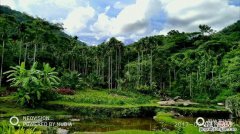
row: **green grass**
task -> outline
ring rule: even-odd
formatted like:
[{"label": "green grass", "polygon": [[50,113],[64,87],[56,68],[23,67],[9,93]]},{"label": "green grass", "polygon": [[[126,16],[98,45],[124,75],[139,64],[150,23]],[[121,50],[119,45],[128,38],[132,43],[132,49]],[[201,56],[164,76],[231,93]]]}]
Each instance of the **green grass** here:
[{"label": "green grass", "polygon": [[177,120],[172,117],[174,116],[170,113],[158,112],[156,116],[153,118],[158,122],[163,122],[167,124],[174,125],[175,125]]},{"label": "green grass", "polygon": [[9,96],[0,97],[0,102],[3,103],[7,103],[15,101],[14,100],[14,96],[13,95],[9,95]]},{"label": "green grass", "polygon": [[28,108],[25,108],[19,107],[15,105],[15,106],[13,105],[1,104],[0,109],[0,117],[10,117],[14,115],[16,116],[27,115],[63,115],[68,113],[65,111],[59,110],[55,111],[57,110],[49,110],[41,108],[32,109]]},{"label": "green grass", "polygon": [[11,96],[1,97],[0,98],[0,104],[1,102],[0,109],[0,117],[10,117],[14,115],[16,116],[27,115],[33,115],[31,114],[38,115],[60,115],[67,114],[67,112],[60,110],[49,110],[41,108],[34,108],[36,109],[30,108],[20,107],[16,102],[16,101],[13,95],[9,95]]},{"label": "green grass", "polygon": [[206,113],[213,113],[217,110],[226,111],[225,109],[207,108],[201,107],[202,108],[190,107],[168,106],[160,106],[156,103],[158,100],[149,96],[131,92],[125,91],[120,91],[114,90],[109,93],[108,90],[93,90],[87,89],[85,90],[77,91],[75,95],[62,95],[59,100],[51,101],[44,103],[44,108],[40,108],[34,109],[20,107],[16,104],[16,100],[13,95],[8,96],[4,97],[0,97],[0,103],[3,103],[0,107],[0,117],[8,117],[14,115],[18,115],[41,114],[46,114],[57,115],[72,112],[78,111],[82,112],[85,108],[85,113],[90,110],[95,110],[95,112],[101,111],[101,110],[105,109],[106,113],[113,110],[113,108],[119,109],[120,107],[123,111],[126,107],[125,113],[129,112],[131,108],[139,109],[140,107],[144,107],[158,110],[172,111],[170,110],[177,111],[181,111],[191,113],[199,112]]},{"label": "green grass", "polygon": [[227,110],[222,109],[198,107],[170,106],[161,106],[155,102],[159,101],[155,98],[145,95],[137,93],[126,91],[120,91],[114,90],[109,93],[108,90],[95,90],[87,89],[83,90],[77,91],[75,95],[62,95],[58,100],[46,102],[45,107],[46,109],[59,110],[64,110],[70,113],[75,114],[81,114],[85,116],[101,116],[97,113],[100,112],[102,117],[103,116],[123,117],[127,116],[132,117],[138,116],[142,111],[147,113],[151,111],[174,111],[188,115],[196,114],[206,114],[204,113],[215,114],[218,110],[223,113]]},{"label": "green grass", "polygon": [[124,91],[111,91],[110,93],[106,90],[95,90],[87,89],[85,90],[77,91],[75,95],[62,95],[60,100],[62,101],[80,103],[93,104],[97,104],[116,105],[126,105],[145,104],[154,103],[154,101],[157,102],[155,101],[157,100],[152,97],[147,95],[143,95],[139,93],[135,93]]},{"label": "green grass", "polygon": [[177,123],[184,124],[185,124],[182,128],[185,133],[186,134],[201,134],[201,132],[199,132],[198,127],[194,126],[193,124],[187,123],[178,119],[174,118],[174,116],[170,113],[158,112],[156,116],[154,116],[154,119],[158,122],[162,124],[164,124],[169,125],[174,127],[176,129],[172,132],[177,133],[177,129],[180,129],[175,127],[175,126]]},{"label": "green grass", "polygon": [[50,101],[45,104],[50,105],[60,105],[68,107],[94,107],[105,108],[103,107],[108,108],[129,108],[145,106],[147,107],[147,106],[151,107],[156,106],[158,105],[152,104],[139,104],[133,105],[129,104],[125,105],[117,105],[101,104],[96,104],[84,103],[68,102],[64,101],[60,100],[62,101]]},{"label": "green grass", "polygon": [[190,107],[176,106],[158,106],[164,109],[168,109],[168,108],[180,110],[184,110],[187,111],[185,110],[194,111],[192,112],[197,111],[217,111],[215,110],[224,111],[229,111],[227,110],[223,107],[211,108],[196,107]]},{"label": "green grass", "polygon": [[6,121],[1,121],[0,124],[0,133],[3,134],[42,134],[42,132],[37,130],[34,129],[36,128],[26,128],[22,127],[16,128],[12,125],[10,124]]}]

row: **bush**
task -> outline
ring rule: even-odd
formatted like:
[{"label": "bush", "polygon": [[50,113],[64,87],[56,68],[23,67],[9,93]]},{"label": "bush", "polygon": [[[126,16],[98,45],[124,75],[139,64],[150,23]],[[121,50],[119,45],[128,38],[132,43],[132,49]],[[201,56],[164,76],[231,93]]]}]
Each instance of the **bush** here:
[{"label": "bush", "polygon": [[233,116],[238,117],[240,117],[240,94],[236,94],[238,95],[231,96],[226,99],[225,105],[228,110],[230,110],[233,115]]},{"label": "bush", "polygon": [[79,75],[77,71],[72,71],[70,72],[64,72],[62,76],[61,77],[61,82],[60,86],[66,88],[70,88],[75,90],[76,89],[76,85],[78,84],[80,73]]},{"label": "bush", "polygon": [[69,88],[74,90],[79,89],[91,88],[101,86],[102,83],[103,85],[103,81],[102,77],[99,76],[93,73],[90,74],[83,78],[81,78],[79,73],[76,71],[72,71],[70,72],[64,72],[62,77],[61,78],[61,82],[60,86],[64,88]]},{"label": "bush", "polygon": [[25,68],[25,62],[21,63],[21,66],[11,67],[12,70],[6,72],[3,74],[8,74],[7,79],[11,82],[11,86],[13,87],[17,87],[18,90],[17,93],[18,102],[23,106],[27,106],[34,107],[38,104],[39,104],[43,101],[48,100],[53,98],[55,93],[53,89],[58,85],[58,81],[60,81],[60,80],[57,76],[57,72],[54,72],[55,68],[51,68],[48,64],[43,64],[43,70],[37,70],[37,63],[34,63],[30,69],[29,70]]},{"label": "bush", "polygon": [[87,81],[81,78],[79,73],[76,71],[66,71],[68,72],[64,72],[61,78],[61,82],[60,87],[65,88],[69,88],[73,90],[79,89],[83,89],[87,87],[88,87],[88,83],[86,82]]},{"label": "bush", "polygon": [[92,73],[90,74],[86,77],[84,81],[86,81],[81,84],[83,85],[84,83],[86,87],[87,86],[89,88],[91,88],[98,87],[104,84],[103,79],[103,78],[98,75],[94,74],[96,73]]},{"label": "bush", "polygon": [[224,101],[228,98],[227,97],[234,95],[234,92],[233,91],[228,89],[224,89],[216,98],[213,102],[226,102]]},{"label": "bush", "polygon": [[69,72],[64,72],[61,78],[61,82],[60,86],[64,88],[69,88],[74,90],[78,88],[79,86],[79,81],[81,80],[80,78],[80,74],[76,71],[71,71]]},{"label": "bush", "polygon": [[137,91],[139,91],[141,93],[148,94],[152,94],[153,93],[155,88],[156,88],[156,84],[153,82],[152,88],[150,85],[142,85],[136,86]]},{"label": "bush", "polygon": [[74,95],[75,93],[75,91],[69,88],[59,88],[58,90],[57,88],[57,93],[64,95]]}]

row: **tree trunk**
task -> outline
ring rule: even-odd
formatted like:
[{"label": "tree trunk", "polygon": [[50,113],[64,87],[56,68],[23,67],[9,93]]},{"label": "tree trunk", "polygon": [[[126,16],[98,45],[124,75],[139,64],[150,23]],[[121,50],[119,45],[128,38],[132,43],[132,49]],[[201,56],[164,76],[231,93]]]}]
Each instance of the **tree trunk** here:
[{"label": "tree trunk", "polygon": [[105,62],[105,59],[103,57],[102,68],[102,76],[104,80],[105,69],[104,71]]},{"label": "tree trunk", "polygon": [[[120,71],[121,71],[121,50],[119,49],[119,64],[118,65],[120,66],[118,67],[118,77],[120,77]],[[119,78],[118,79],[119,79]]]},{"label": "tree trunk", "polygon": [[99,73],[98,63],[98,60],[96,56],[96,70],[95,70],[97,77]]},{"label": "tree trunk", "polygon": [[138,75],[137,82],[137,88],[139,86],[140,76],[140,55],[138,51],[138,62],[137,75]]},{"label": "tree trunk", "polygon": [[21,63],[21,59],[22,47],[22,42],[23,44],[22,38],[19,45],[19,66]]},{"label": "tree trunk", "polygon": [[71,70],[71,61],[72,60],[68,59],[68,66],[70,72]]},{"label": "tree trunk", "polygon": [[88,73],[88,61],[86,57],[86,76]]},{"label": "tree trunk", "polygon": [[171,90],[171,70],[169,68],[169,86]]},{"label": "tree trunk", "polygon": [[193,74],[190,74],[190,86],[189,84],[190,88],[190,96],[192,99],[192,79],[191,75]]},{"label": "tree trunk", "polygon": [[129,57],[128,60],[128,67],[127,65],[128,73],[130,71],[129,68]]},{"label": "tree trunk", "polygon": [[2,52],[1,61],[1,65],[0,78],[0,88],[2,85],[2,80],[3,70],[3,66],[4,54],[5,42],[3,38]]},{"label": "tree trunk", "polygon": [[25,49],[24,60],[24,61],[26,64],[27,52],[28,47],[26,43]]},{"label": "tree trunk", "polygon": [[74,62],[76,62],[74,58],[73,63],[73,70],[76,71],[76,63]]},{"label": "tree trunk", "polygon": [[143,75],[143,58],[144,60],[143,55],[143,51],[141,51],[140,62],[140,85],[142,85],[143,81],[142,83],[143,79],[142,77]]},{"label": "tree trunk", "polygon": [[[115,63],[116,61],[115,66],[115,79],[118,79],[118,54],[116,49],[115,56]],[[113,82],[115,83],[115,87],[117,87],[117,82]]]},{"label": "tree trunk", "polygon": [[37,46],[35,42],[34,47],[34,63],[36,60],[36,56]]},{"label": "tree trunk", "polygon": [[207,79],[207,66],[206,57],[204,61],[205,61],[205,79]]},{"label": "tree trunk", "polygon": [[214,81],[213,80],[214,76],[213,75],[214,70],[212,69],[211,73],[212,77],[212,85]]},{"label": "tree trunk", "polygon": [[111,89],[110,84],[110,75],[111,77],[110,72],[110,55],[108,58],[108,87],[110,92],[110,87]]},{"label": "tree trunk", "polygon": [[152,76],[153,64],[152,66],[153,62],[152,59],[153,61],[152,54],[152,49],[151,52],[151,61],[150,74],[150,86],[152,90]]},{"label": "tree trunk", "polygon": [[112,59],[113,59],[111,54],[110,60],[111,64],[109,65],[111,66],[110,69],[111,70],[110,73],[111,71],[110,75],[111,73],[110,79],[111,83],[110,81],[111,91],[113,87],[113,63]]},{"label": "tree trunk", "polygon": [[174,66],[174,81],[176,81],[176,70]]}]

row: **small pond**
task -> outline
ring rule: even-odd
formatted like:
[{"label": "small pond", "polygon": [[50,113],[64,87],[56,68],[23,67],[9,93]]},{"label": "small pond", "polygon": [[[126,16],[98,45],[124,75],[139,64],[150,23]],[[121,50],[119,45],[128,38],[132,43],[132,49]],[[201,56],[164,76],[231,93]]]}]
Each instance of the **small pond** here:
[{"label": "small pond", "polygon": [[74,121],[73,126],[69,128],[65,128],[67,129],[71,132],[77,131],[88,132],[101,132],[119,130],[127,130],[131,129],[140,130],[146,130],[153,131],[158,129],[158,124],[151,118],[112,118],[110,119],[83,119],[79,121]]},{"label": "small pond", "polygon": [[[72,126],[66,126],[68,127],[61,126],[60,128],[67,130],[72,133],[73,132],[102,132],[120,130],[143,130],[152,131],[164,129],[152,118],[148,117],[128,118],[85,118],[77,116],[65,115],[61,115],[63,116],[57,116],[51,117],[50,121],[59,122],[72,122]],[[192,124],[196,121],[196,117],[179,117],[178,119],[185,121],[186,121]],[[240,120],[235,118],[234,123],[240,124]],[[0,120],[9,120],[9,118],[0,118]],[[21,120],[21,117],[18,118]]]}]

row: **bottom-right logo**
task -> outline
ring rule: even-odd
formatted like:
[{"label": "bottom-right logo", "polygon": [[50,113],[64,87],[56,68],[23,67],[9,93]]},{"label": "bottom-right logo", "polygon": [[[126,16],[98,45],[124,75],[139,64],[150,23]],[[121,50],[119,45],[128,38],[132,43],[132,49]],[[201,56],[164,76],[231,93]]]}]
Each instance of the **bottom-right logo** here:
[{"label": "bottom-right logo", "polygon": [[232,132],[237,131],[237,128],[234,128],[233,125],[234,123],[229,119],[205,119],[202,117],[198,117],[195,122],[195,125],[199,127],[199,131],[202,132]]}]

